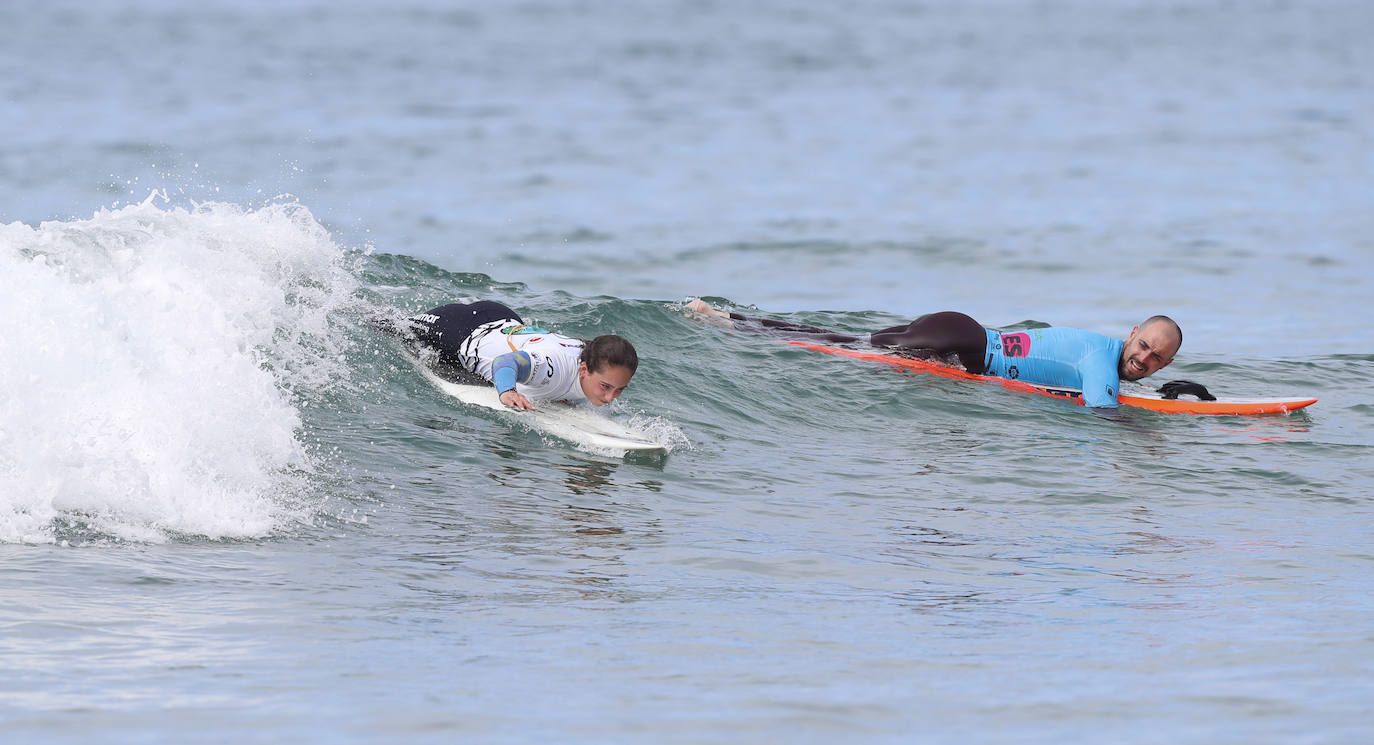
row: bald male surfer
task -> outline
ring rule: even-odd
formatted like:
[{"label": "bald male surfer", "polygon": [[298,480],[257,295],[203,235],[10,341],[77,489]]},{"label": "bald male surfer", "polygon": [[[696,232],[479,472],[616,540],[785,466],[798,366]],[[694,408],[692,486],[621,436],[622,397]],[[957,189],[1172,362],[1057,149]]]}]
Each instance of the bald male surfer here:
[{"label": "bald male surfer", "polygon": [[599,336],[589,342],[553,333],[542,328],[526,325],[515,311],[498,302],[484,300],[468,304],[458,303],[441,306],[407,319],[408,330],[400,333],[431,369],[441,377],[458,381],[477,376],[495,385],[502,405],[519,410],[533,410],[533,401],[561,401],[572,404],[590,403],[595,407],[610,403],[623,393],[638,367],[637,353],[628,340],[616,335]]},{"label": "bald male surfer", "polygon": [[1053,327],[1004,333],[985,327],[963,313],[945,311],[924,315],[907,324],[886,329],[862,337],[798,324],[749,317],[712,308],[701,299],[688,302],[687,309],[732,325],[738,322],[770,334],[831,344],[859,343],[951,358],[969,373],[1081,390],[1087,407],[1117,407],[1120,380],[1137,381],[1169,365],[1183,342],[1181,328],[1169,317],[1156,314],[1141,323],[1123,340],[1075,328]]}]

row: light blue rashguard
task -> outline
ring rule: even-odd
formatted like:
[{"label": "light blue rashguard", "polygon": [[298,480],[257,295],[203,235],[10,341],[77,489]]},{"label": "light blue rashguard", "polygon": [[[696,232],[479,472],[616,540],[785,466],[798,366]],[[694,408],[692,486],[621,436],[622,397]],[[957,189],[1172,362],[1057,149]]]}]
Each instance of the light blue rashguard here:
[{"label": "light blue rashguard", "polygon": [[984,374],[1012,380],[1021,380],[1036,384],[1077,388],[1083,392],[1084,403],[1091,407],[1115,407],[1120,384],[1119,365],[1123,341],[1096,333],[1067,327],[1051,327],[1015,332],[1001,332],[987,328],[986,368]]}]

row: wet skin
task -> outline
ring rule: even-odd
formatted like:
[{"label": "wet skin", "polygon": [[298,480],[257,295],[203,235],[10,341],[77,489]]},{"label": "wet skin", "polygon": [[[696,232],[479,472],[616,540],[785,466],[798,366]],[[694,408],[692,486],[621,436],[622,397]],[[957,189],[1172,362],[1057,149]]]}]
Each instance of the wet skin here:
[{"label": "wet skin", "polygon": [[1165,324],[1157,324],[1134,327],[1124,342],[1119,367],[1120,379],[1134,381],[1149,376],[1171,363],[1179,345],[1177,335]]}]

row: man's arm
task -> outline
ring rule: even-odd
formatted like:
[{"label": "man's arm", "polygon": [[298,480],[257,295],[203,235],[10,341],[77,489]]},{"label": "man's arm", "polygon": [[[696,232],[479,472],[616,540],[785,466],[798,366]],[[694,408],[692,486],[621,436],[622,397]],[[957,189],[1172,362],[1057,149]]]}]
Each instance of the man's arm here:
[{"label": "man's arm", "polygon": [[1118,395],[1120,382],[1115,365],[1115,358],[1110,363],[1103,360],[1104,355],[1099,355],[1097,359],[1089,358],[1081,362],[1081,386],[1085,405],[1094,408],[1116,408],[1118,404]]}]

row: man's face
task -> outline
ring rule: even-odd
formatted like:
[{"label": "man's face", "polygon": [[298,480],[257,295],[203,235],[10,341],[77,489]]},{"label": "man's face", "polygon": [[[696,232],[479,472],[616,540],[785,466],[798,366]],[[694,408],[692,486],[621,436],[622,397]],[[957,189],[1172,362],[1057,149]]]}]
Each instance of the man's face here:
[{"label": "man's face", "polygon": [[1171,363],[1178,347],[1177,338],[1167,324],[1158,323],[1151,325],[1134,327],[1124,343],[1119,366],[1120,379],[1134,381],[1149,376]]},{"label": "man's face", "polygon": [[633,374],[628,368],[618,365],[604,364],[601,369],[594,372],[590,371],[585,363],[581,363],[579,369],[580,385],[588,400],[595,406],[601,406],[610,403],[620,396],[628,385]]}]

